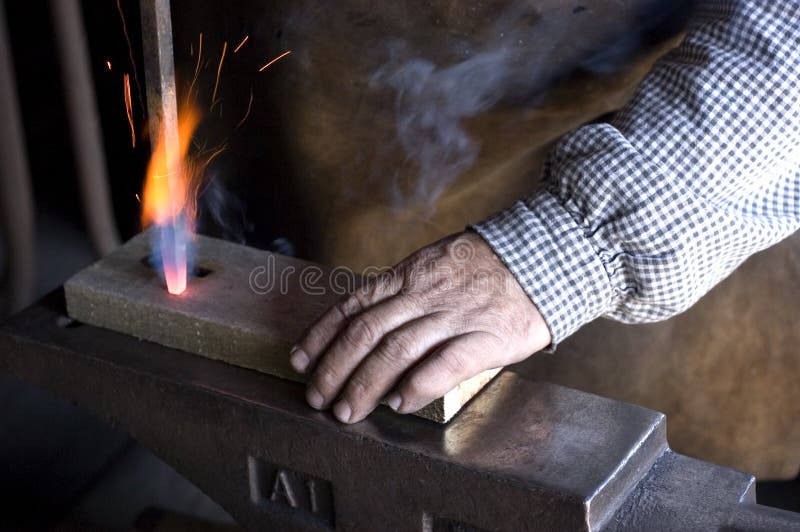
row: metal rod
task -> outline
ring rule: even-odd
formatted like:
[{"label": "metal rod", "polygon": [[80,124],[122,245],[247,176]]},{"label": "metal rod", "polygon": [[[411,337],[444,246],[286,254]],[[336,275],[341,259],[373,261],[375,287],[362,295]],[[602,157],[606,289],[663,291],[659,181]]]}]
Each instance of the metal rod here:
[{"label": "metal rod", "polygon": [[[183,199],[177,196],[182,193],[181,181],[181,160],[179,138],[177,101],[170,4],[170,0],[141,0],[140,5],[142,24],[142,38],[148,111],[151,139],[154,149],[158,141],[163,142],[170,200],[170,204],[177,202],[183,205]],[[173,211],[171,222],[160,228],[160,243],[162,260],[166,268],[168,260],[177,271],[178,294],[185,287],[186,271],[186,254],[182,213]]]},{"label": "metal rod", "polygon": [[177,100],[173,49],[170,0],[141,0],[142,38],[149,123],[151,139],[163,138],[168,155],[179,152]]}]

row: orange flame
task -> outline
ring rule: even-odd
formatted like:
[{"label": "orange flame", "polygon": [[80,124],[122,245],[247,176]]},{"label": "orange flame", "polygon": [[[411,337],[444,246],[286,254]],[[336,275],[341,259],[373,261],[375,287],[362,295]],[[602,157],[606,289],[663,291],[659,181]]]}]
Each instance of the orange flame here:
[{"label": "orange flame", "polygon": [[142,226],[146,227],[152,224],[160,226],[162,233],[161,251],[163,268],[168,290],[171,294],[180,294],[186,290],[187,266],[185,247],[185,238],[190,235],[194,226],[195,209],[193,200],[190,196],[196,172],[195,167],[187,157],[191,140],[200,121],[200,114],[193,109],[185,109],[178,116],[178,144],[176,148],[169,147],[168,132],[162,130],[158,136],[148,168],[142,195]]}]

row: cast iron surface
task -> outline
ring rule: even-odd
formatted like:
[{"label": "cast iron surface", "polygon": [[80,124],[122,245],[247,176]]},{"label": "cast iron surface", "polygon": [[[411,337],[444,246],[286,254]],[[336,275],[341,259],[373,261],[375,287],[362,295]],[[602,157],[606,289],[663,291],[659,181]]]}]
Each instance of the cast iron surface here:
[{"label": "cast iron surface", "polygon": [[446,427],[381,408],[364,422],[347,427],[305,405],[301,385],[65,320],[62,293],[57,292],[0,327],[0,369],[71,400],[133,434],[226,508],[243,525],[256,531],[270,526],[288,530],[372,530],[438,530],[461,526],[489,530],[557,529],[564,530],[600,529],[605,525],[629,531],[655,519],[676,529],[692,529],[691,523],[740,526],[747,531],[767,522],[788,527],[800,525],[797,514],[768,510],[750,503],[752,476],[679,456],[666,449],[662,414],[549,384],[526,381],[507,371]]}]

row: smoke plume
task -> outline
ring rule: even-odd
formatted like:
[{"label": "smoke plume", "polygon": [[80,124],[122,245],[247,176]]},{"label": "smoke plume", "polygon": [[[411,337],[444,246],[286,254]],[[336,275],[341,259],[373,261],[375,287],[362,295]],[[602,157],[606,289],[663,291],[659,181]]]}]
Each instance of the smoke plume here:
[{"label": "smoke plume", "polygon": [[406,41],[396,40],[388,44],[389,61],[374,74],[370,84],[375,89],[388,88],[395,93],[396,139],[408,158],[418,168],[418,177],[411,187],[402,187],[395,181],[391,187],[396,206],[425,205],[431,209],[439,196],[460,174],[472,167],[479,154],[481,144],[464,129],[464,121],[487,111],[500,104],[529,105],[536,103],[555,79],[576,70],[588,71],[597,74],[611,74],[625,64],[645,43],[676,33],[684,24],[692,1],[648,0],[632,13],[620,12],[622,31],[614,32],[593,47],[583,50],[567,64],[554,60],[554,52],[561,46],[581,47],[581,35],[568,34],[568,30],[575,27],[574,17],[593,17],[591,9],[580,5],[573,8],[538,12],[536,2],[520,2],[513,4],[488,26],[489,32],[478,50],[465,45],[454,53],[465,58],[442,66],[417,54]]}]

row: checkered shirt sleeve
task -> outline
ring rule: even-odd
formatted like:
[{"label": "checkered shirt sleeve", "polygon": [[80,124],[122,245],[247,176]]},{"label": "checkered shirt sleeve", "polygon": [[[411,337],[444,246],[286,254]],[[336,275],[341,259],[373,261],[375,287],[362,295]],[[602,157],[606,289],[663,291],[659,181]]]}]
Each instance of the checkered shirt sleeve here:
[{"label": "checkered shirt sleeve", "polygon": [[513,273],[542,314],[551,331],[554,346],[584,324],[603,315],[626,323],[663,320],[688,308],[752,254],[784,239],[800,227],[800,0],[717,0],[700,2],[682,44],[659,61],[638,88],[632,100],[608,122],[583,126],[562,138],[547,157],[540,191],[472,227],[488,242]]}]

